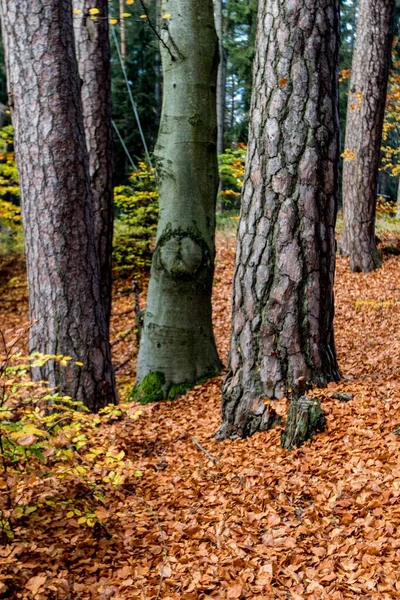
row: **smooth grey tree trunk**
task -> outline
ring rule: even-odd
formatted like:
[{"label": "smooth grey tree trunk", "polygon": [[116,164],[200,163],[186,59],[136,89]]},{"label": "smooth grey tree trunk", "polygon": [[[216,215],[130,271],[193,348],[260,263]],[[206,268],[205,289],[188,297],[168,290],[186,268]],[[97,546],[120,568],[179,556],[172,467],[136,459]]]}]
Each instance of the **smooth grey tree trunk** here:
[{"label": "smooth grey tree trunk", "polygon": [[339,28],[339,0],[310,0],[306,3],[280,0],[260,0],[259,6],[248,153],[238,234],[233,293],[232,326],[228,374],[223,387],[222,406],[222,425],[216,438],[245,437],[269,428],[268,407],[264,400],[278,398],[290,392],[296,397],[300,380],[309,385],[324,386],[330,381],[339,379],[333,332],[334,299],[333,288],[335,265],[335,228],[337,201],[339,137],[337,72]]},{"label": "smooth grey tree trunk", "polygon": [[355,52],[353,57],[347,116],[345,146],[355,156],[350,160],[345,160],[343,170],[343,209],[344,229],[340,245],[341,254],[350,257],[350,267],[353,271],[364,272],[371,271],[380,266],[381,260],[376,246],[375,233],[375,224],[378,172],[383,122],[390,61],[394,0],[360,0]]},{"label": "smooth grey tree trunk", "polygon": [[[6,55],[10,104],[15,132],[16,154],[20,180],[22,212],[24,226],[31,327],[29,343],[30,350],[46,354],[63,354],[72,357],[68,367],[61,367],[52,360],[46,367],[34,369],[34,379],[47,379],[52,386],[58,386],[61,394],[80,400],[94,411],[116,399],[114,376],[111,364],[107,327],[100,290],[100,274],[95,242],[94,224],[88,160],[84,132],[78,69],[74,47],[71,0],[32,0],[25,2],[1,0],[2,29]],[[83,366],[76,365],[75,361],[83,362]]]},{"label": "smooth grey tree trunk", "polygon": [[101,12],[91,19],[89,9],[93,7],[93,0],[73,0],[73,8],[82,12],[74,16],[74,28],[75,44],[81,83],[81,91],[86,142],[88,153],[92,195],[93,199],[95,231],[97,251],[100,263],[101,289],[108,326],[111,312],[112,279],[111,266],[113,227],[113,203],[111,93],[110,51],[108,27],[108,0],[96,0],[96,7]]},{"label": "smooth grey tree trunk", "polygon": [[137,389],[142,401],[146,400],[145,385],[155,377],[162,385],[161,397],[168,393],[172,397],[182,384],[191,385],[199,379],[216,373],[221,367],[214,340],[211,317],[211,298],[214,257],[215,209],[218,180],[216,145],[216,83],[218,63],[218,42],[215,30],[212,0],[163,0],[162,14],[170,14],[171,18],[162,20],[161,48],[164,82],[163,104],[159,135],[155,151],[156,166],[159,180],[160,215],[152,264],[148,296],[138,360]]}]

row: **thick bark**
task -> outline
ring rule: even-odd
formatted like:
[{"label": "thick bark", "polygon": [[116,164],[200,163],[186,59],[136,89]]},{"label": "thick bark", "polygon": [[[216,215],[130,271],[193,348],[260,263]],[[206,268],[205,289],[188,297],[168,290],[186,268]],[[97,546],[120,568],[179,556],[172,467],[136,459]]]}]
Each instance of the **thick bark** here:
[{"label": "thick bark", "polygon": [[357,26],[356,46],[353,58],[347,116],[345,146],[355,156],[350,160],[345,161],[343,171],[343,207],[344,229],[340,245],[341,253],[350,257],[350,266],[353,271],[369,272],[381,265],[381,259],[376,247],[375,233],[376,197],[380,151],[389,68],[394,0],[361,0]]},{"label": "thick bark", "polygon": [[151,378],[155,372],[159,381],[163,381],[163,393],[173,386],[170,396],[183,383],[190,383],[216,372],[221,366],[214,341],[211,318],[211,298],[214,256],[215,208],[218,179],[216,148],[216,82],[218,59],[217,37],[215,32],[212,0],[164,0],[162,5],[163,13],[172,14],[171,18],[163,20],[161,49],[164,79],[164,94],[160,130],[155,152],[160,194],[160,215],[138,362],[137,384],[145,386],[146,375]]},{"label": "thick bark", "polygon": [[[52,386],[58,386],[61,393],[82,401],[94,411],[116,399],[106,322],[100,290],[99,264],[96,252],[89,170],[83,123],[78,69],[74,48],[71,0],[33,0],[26,2],[1,0],[3,35],[5,44],[9,91],[15,135],[17,164],[19,170],[27,265],[30,317],[32,324],[29,343],[30,350],[48,354],[64,354],[73,358],[65,368],[51,361],[46,367],[34,370],[33,377],[47,379]],[[74,360],[83,362],[82,368],[75,364]]]},{"label": "thick bark", "polygon": [[218,438],[243,436],[267,429],[265,398],[279,398],[292,388],[294,394],[300,379],[310,385],[325,386],[329,381],[339,379],[333,332],[333,286],[335,263],[335,223],[336,217],[339,143],[337,71],[339,0],[311,0],[306,3],[289,3],[284,0],[260,0],[259,9],[248,154],[238,235],[233,295],[233,315],[228,376],[223,387],[222,424]]},{"label": "thick bark", "polygon": [[88,152],[94,213],[96,245],[100,263],[101,289],[108,326],[111,312],[111,288],[112,284],[111,265],[113,225],[112,143],[111,96],[110,49],[108,31],[108,0],[96,0],[96,6],[100,12],[97,16],[89,19],[89,10],[93,5],[93,0],[73,0],[73,7],[81,12],[74,17],[74,26],[75,44],[82,87],[81,91],[86,142]]}]

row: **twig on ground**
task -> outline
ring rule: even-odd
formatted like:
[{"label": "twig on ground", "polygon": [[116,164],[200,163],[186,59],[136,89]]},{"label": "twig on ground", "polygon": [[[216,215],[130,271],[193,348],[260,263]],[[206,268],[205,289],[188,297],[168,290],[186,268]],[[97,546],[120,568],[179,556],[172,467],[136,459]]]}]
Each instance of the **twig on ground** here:
[{"label": "twig on ground", "polygon": [[192,440],[195,445],[216,465],[218,465],[218,461],[195,439],[197,438],[192,437]]}]

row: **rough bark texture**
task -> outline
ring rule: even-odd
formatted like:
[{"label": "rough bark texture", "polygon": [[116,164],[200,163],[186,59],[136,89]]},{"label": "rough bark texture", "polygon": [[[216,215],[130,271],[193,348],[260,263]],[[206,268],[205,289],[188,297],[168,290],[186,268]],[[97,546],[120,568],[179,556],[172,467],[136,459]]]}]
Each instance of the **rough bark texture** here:
[{"label": "rough bark texture", "polygon": [[137,383],[145,387],[147,376],[154,380],[154,372],[163,384],[164,396],[172,386],[196,381],[219,370],[221,365],[217,353],[213,335],[211,317],[211,300],[214,254],[215,208],[218,179],[216,148],[216,81],[218,61],[218,45],[214,22],[212,0],[164,0],[161,11],[171,15],[170,19],[163,20],[161,49],[164,79],[164,94],[160,130],[155,152],[160,194],[160,214],[138,362]]},{"label": "rough bark texture", "polygon": [[348,103],[345,146],[355,157],[345,162],[343,172],[343,204],[344,230],[340,245],[341,253],[350,257],[350,266],[353,271],[367,272],[376,268],[382,263],[376,247],[375,234],[375,222],[379,158],[389,67],[392,32],[392,23],[394,0],[361,0],[357,26],[356,45],[352,65],[352,72]]},{"label": "rough bark texture", "polygon": [[281,435],[281,445],[283,449],[291,450],[302,445],[308,440],[312,439],[316,433],[325,431],[326,427],[326,420],[319,399],[306,396],[301,396],[298,400],[294,400],[290,405],[285,428]]},{"label": "rough bark texture", "polygon": [[44,369],[34,369],[34,378],[46,378],[52,386],[59,386],[60,392],[82,401],[94,411],[116,399],[106,322],[101,298],[98,257],[96,253],[88,162],[84,133],[78,69],[74,48],[71,0],[32,0],[25,2],[1,0],[3,35],[5,44],[9,91],[15,135],[17,164],[19,170],[27,265],[30,317],[32,325],[29,344],[30,350],[48,354],[63,354],[83,363],[83,368],[71,361],[66,369],[51,362]]},{"label": "rough bark texture", "polygon": [[281,0],[260,0],[259,9],[248,154],[238,235],[236,262],[234,278],[232,328],[228,375],[223,388],[222,425],[216,437],[243,437],[267,428],[265,398],[280,398],[290,387],[294,391],[301,377],[309,384],[324,386],[330,381],[339,379],[333,335],[333,286],[335,263],[335,229],[338,168],[338,111],[337,69],[339,0],[309,0],[304,3]]},{"label": "rough bark texture", "polygon": [[100,263],[101,289],[108,326],[111,309],[111,288],[112,284],[111,267],[113,224],[112,144],[111,94],[110,51],[108,31],[108,0],[96,0],[96,6],[101,13],[90,20],[89,10],[93,5],[93,0],[73,0],[73,7],[82,12],[74,17],[74,27],[75,43],[82,88],[81,89],[86,143],[88,152],[93,202],[96,243]]}]

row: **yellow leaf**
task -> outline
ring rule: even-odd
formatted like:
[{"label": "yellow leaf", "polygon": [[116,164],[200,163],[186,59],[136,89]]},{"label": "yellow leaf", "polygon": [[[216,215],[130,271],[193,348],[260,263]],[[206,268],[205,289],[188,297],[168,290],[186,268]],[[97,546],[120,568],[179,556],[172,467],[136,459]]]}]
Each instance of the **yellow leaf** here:
[{"label": "yellow leaf", "polygon": [[114,25],[118,23],[118,19],[113,18],[109,20],[109,24],[112,25]]},{"label": "yellow leaf", "polygon": [[86,516],[83,516],[78,519],[78,524],[82,524],[86,523]]},{"label": "yellow leaf", "polygon": [[75,363],[76,365],[81,367],[85,365],[83,363],[79,361],[75,361]]},{"label": "yellow leaf", "polygon": [[130,5],[134,4],[134,0],[126,0],[126,4],[129,5]]},{"label": "yellow leaf", "polygon": [[141,17],[139,18],[143,19],[147,19],[147,15],[143,14],[139,16]]},{"label": "yellow leaf", "polygon": [[69,511],[66,515],[67,518],[71,518],[74,517],[74,513],[73,511]]},{"label": "yellow leaf", "polygon": [[171,18],[171,14],[167,13],[163,14],[161,18],[163,19],[167,19]]},{"label": "yellow leaf", "polygon": [[82,13],[83,12],[79,9],[74,9],[73,12],[74,15],[78,15]]},{"label": "yellow leaf", "polygon": [[122,13],[122,15],[124,18],[128,18],[131,17],[131,13],[130,13],[124,12],[126,13]]},{"label": "yellow leaf", "polygon": [[90,15],[95,15],[100,14],[100,10],[99,9],[94,7],[95,8],[90,8],[88,12],[89,12]]}]

